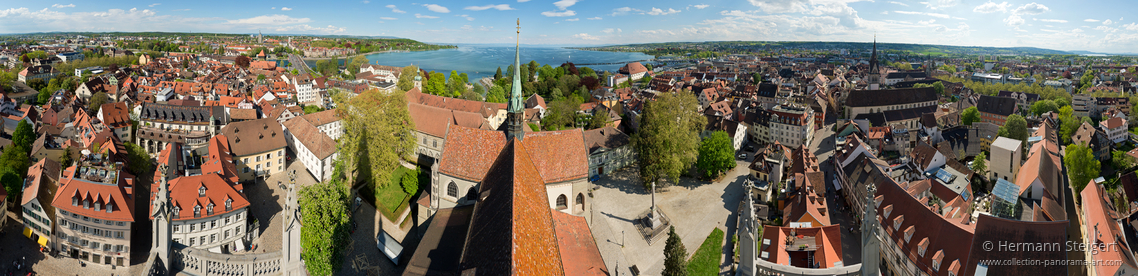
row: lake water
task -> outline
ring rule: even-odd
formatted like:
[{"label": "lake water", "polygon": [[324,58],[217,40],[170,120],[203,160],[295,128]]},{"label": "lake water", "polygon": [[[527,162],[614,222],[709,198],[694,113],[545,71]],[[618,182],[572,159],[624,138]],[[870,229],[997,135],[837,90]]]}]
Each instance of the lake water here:
[{"label": "lake water", "polygon": [[[452,70],[468,74],[469,80],[474,82],[483,77],[492,77],[499,66],[503,69],[503,75],[514,60],[515,46],[465,45],[459,45],[459,48],[433,51],[370,54],[366,57],[374,64],[394,66],[401,66],[415,65],[427,71],[435,71],[449,75]],[[555,67],[567,61],[573,62],[579,67],[589,67],[599,72],[606,70],[615,72],[627,62],[653,59],[653,56],[640,53],[587,51],[555,47],[528,46],[520,48],[520,61],[524,64],[532,60]],[[591,63],[617,63],[602,65],[579,65]]]}]

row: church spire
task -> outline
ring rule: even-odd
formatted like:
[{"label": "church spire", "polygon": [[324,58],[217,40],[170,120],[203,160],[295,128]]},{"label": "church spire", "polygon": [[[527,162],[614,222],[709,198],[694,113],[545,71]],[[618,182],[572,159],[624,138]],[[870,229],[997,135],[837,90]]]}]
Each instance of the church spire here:
[{"label": "church spire", "polygon": [[520,19],[518,19],[517,36],[513,79],[510,96],[507,109],[508,113],[507,121],[508,125],[507,133],[507,138],[511,139],[516,137],[519,141],[523,139],[524,135],[523,125],[524,113],[524,108],[522,96],[522,77],[520,73],[521,69],[520,58]]}]

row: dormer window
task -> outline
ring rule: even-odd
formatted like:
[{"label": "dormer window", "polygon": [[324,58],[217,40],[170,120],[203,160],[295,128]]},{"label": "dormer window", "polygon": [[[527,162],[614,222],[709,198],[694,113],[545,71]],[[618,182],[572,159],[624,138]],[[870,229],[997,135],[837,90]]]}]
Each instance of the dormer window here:
[{"label": "dormer window", "polygon": [[200,217],[201,207],[200,205],[196,205],[194,208],[194,217]]},{"label": "dormer window", "polygon": [[173,209],[173,214],[174,218],[178,218],[179,216],[180,211],[180,207],[176,206]]},{"label": "dormer window", "polygon": [[199,188],[199,197],[204,197],[205,195],[206,187],[205,189],[204,185]]},{"label": "dormer window", "polygon": [[101,211],[101,203],[97,202],[95,202],[94,206],[94,210],[97,211]]},{"label": "dormer window", "polygon": [[903,219],[903,215],[899,215],[898,217],[894,219],[894,221],[893,225],[895,230],[899,230],[899,228],[903,222],[904,218]]},{"label": "dormer window", "polygon": [[107,203],[106,207],[106,211],[107,213],[111,213],[113,210],[113,203]]},{"label": "dormer window", "polygon": [[73,197],[72,204],[74,206],[78,206],[78,197]]},{"label": "dormer window", "polygon": [[207,207],[207,214],[211,215],[213,214],[214,206],[216,206],[212,203],[210,203]]},{"label": "dormer window", "polygon": [[84,199],[83,204],[83,205],[85,209],[89,209],[90,207],[90,201],[88,199]]},{"label": "dormer window", "polygon": [[232,208],[232,199],[230,198],[231,199],[227,199],[225,203],[226,211],[230,211]]}]

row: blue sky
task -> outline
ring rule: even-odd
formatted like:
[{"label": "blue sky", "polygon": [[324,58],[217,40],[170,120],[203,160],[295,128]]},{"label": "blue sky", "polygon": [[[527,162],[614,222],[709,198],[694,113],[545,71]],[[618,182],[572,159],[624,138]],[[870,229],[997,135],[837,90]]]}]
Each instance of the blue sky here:
[{"label": "blue sky", "polygon": [[962,0],[891,1],[887,0],[662,0],[652,1],[592,0],[531,0],[394,2],[377,0],[313,1],[164,1],[82,1],[40,0],[36,1],[5,1],[0,4],[0,33],[64,31],[188,31],[238,33],[316,34],[375,35],[405,37],[427,42],[450,43],[513,43],[516,17],[522,20],[522,44],[591,45],[678,41],[757,40],[776,41],[871,41],[875,33],[882,42],[1008,47],[1024,46],[1063,50],[1083,50],[1113,53],[1138,52],[1138,17],[1127,18],[1127,11],[1138,9],[1138,2],[1118,0],[1098,1],[1016,1]]}]

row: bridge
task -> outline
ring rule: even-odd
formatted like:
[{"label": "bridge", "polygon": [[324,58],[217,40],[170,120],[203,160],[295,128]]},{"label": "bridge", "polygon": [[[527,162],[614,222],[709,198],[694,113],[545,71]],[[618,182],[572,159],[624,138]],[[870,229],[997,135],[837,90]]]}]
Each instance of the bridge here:
[{"label": "bridge", "polygon": [[298,70],[298,73],[309,72],[313,71],[302,58],[295,54],[290,54],[288,58],[289,66],[290,68]]}]

